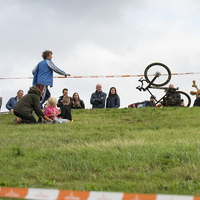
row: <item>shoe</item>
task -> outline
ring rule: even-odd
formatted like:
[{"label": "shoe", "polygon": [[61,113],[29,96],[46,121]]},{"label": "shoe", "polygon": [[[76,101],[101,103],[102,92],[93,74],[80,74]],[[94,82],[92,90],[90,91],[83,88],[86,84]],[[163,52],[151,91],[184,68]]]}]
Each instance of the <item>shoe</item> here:
[{"label": "shoe", "polygon": [[16,124],[20,124],[22,121],[22,119],[18,117],[15,117],[14,120],[15,125]]}]

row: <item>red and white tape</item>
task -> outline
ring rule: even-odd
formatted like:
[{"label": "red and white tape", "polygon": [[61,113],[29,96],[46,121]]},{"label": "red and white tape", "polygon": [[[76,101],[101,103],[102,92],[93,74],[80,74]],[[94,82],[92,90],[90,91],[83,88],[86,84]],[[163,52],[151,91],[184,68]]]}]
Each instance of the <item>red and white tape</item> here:
[{"label": "red and white tape", "polygon": [[[69,78],[120,78],[135,77],[142,77],[145,75],[95,75],[97,76],[93,75],[95,76],[67,76],[68,79]],[[185,75],[196,74],[200,74],[200,72],[188,72],[186,73],[173,73],[170,75]],[[0,78],[0,80],[11,79],[33,79],[33,77],[13,77],[9,78]],[[56,77],[58,76],[52,78],[67,78],[63,76],[60,76]],[[153,74],[151,75],[147,75],[150,76],[154,76]],[[167,74],[162,74],[165,75]]]},{"label": "red and white tape", "polygon": [[88,192],[82,191],[70,191],[66,190],[50,189],[28,188],[16,188],[4,187],[0,187],[0,197],[14,198],[29,199],[33,199],[38,200],[36,199],[45,200],[200,200],[200,197],[195,196],[177,195],[171,195],[151,194],[134,194],[115,192],[100,192],[92,191]]}]

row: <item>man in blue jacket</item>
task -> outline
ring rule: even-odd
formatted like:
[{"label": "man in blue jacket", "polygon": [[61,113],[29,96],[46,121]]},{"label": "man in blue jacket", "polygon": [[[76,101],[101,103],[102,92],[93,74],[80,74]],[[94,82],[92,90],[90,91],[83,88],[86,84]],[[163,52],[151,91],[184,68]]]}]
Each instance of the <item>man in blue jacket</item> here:
[{"label": "man in blue jacket", "polygon": [[92,93],[90,101],[91,105],[92,103],[92,108],[105,108],[105,102],[107,94],[103,92],[102,93],[102,88],[101,84],[97,84],[96,87],[96,91],[93,93]]},{"label": "man in blue jacket", "polygon": [[16,103],[23,97],[23,90],[19,90],[17,93],[17,96],[15,97],[11,97],[8,102],[7,101],[6,108],[11,112],[13,112],[13,108]]},{"label": "man in blue jacket", "polygon": [[43,108],[43,104],[51,95],[48,89],[48,86],[52,87],[53,85],[53,71],[61,75],[65,76],[66,77],[71,75],[69,74],[67,74],[54,65],[55,64],[51,61],[53,52],[47,50],[42,53],[42,56],[44,60],[38,63],[38,65],[34,68],[32,72],[34,76],[33,81],[33,85],[36,86],[39,82],[39,84],[43,84],[45,86],[45,90],[43,94],[42,99],[40,103],[41,105],[42,110]]}]

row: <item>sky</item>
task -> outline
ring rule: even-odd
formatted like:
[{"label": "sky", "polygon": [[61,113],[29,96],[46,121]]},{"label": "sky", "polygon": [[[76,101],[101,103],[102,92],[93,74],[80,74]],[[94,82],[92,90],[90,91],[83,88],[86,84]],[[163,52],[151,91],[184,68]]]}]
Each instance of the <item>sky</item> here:
[{"label": "sky", "polygon": [[[200,0],[175,0],[171,1],[165,0],[86,0],[47,0],[0,0],[0,78],[24,77],[23,79],[10,79],[0,80],[0,95],[3,99],[3,103],[1,111],[6,111],[5,105],[10,97],[14,97],[19,89],[23,89],[25,95],[32,85],[32,79],[25,79],[32,76],[32,70],[42,59],[42,51],[49,50],[53,51],[53,56],[52,61],[57,67],[73,76],[88,75],[86,76],[101,75],[136,75],[144,74],[145,67],[154,62],[159,62],[163,63],[169,67],[172,73],[200,72],[199,66],[200,40]],[[140,92],[135,88],[139,85],[138,78],[110,78],[54,79],[54,86],[50,89],[52,96],[58,99],[62,94],[62,88],[68,88],[70,97],[75,92],[79,93],[81,99],[85,102],[86,108],[91,108],[90,99],[91,95],[95,90],[96,84],[102,84],[102,90],[108,94],[109,90],[112,86],[116,87],[118,95],[120,96],[121,104],[120,108],[127,107],[130,103],[139,102],[149,99],[150,95],[146,92]],[[184,75],[172,76],[170,83],[189,94],[191,90],[195,90],[192,86],[192,80],[196,80],[197,85],[200,87],[200,81],[199,74],[194,74],[190,75]],[[157,99],[163,95],[163,91],[153,91]],[[196,98],[191,95],[192,104]],[[54,77],[59,75],[54,73]]]}]

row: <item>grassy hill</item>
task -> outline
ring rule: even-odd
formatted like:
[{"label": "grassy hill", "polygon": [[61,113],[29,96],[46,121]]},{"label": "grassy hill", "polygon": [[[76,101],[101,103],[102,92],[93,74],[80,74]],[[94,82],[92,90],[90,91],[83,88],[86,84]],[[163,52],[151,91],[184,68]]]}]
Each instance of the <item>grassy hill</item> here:
[{"label": "grassy hill", "polygon": [[149,108],[125,109],[117,109],[73,110],[72,113],[74,123],[64,124],[59,124],[15,125],[13,121],[15,115],[11,114],[0,114],[0,186],[19,187],[55,188],[59,189],[76,190],[109,191],[117,191],[131,193],[180,194],[200,195],[200,108]]}]

